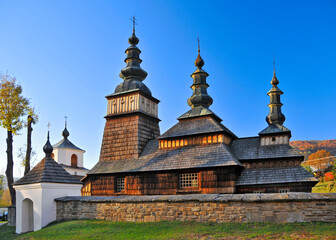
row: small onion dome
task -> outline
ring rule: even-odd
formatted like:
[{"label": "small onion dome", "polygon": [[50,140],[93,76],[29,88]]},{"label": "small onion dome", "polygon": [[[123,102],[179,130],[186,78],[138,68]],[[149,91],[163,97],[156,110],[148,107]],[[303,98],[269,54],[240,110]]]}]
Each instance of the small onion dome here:
[{"label": "small onion dome", "polygon": [[50,157],[53,150],[53,148],[51,144],[50,145],[49,136],[49,132],[48,130],[47,141],[45,145],[44,145],[43,149],[44,153],[45,151],[46,157]]},{"label": "small onion dome", "polygon": [[139,42],[139,40],[136,36],[134,30],[133,33],[129,39],[128,40],[129,44],[133,45],[137,45]]},{"label": "small onion dome", "polygon": [[194,63],[197,68],[202,68],[204,65],[204,61],[200,55],[200,53],[198,53],[198,55],[195,61],[195,63]]},{"label": "small onion dome", "polygon": [[66,127],[65,128],[62,133],[62,135],[65,139],[66,138],[70,135]]},{"label": "small onion dome", "polygon": [[272,79],[271,82],[271,84],[276,86],[277,84],[278,86],[279,82],[276,76],[275,71]]}]

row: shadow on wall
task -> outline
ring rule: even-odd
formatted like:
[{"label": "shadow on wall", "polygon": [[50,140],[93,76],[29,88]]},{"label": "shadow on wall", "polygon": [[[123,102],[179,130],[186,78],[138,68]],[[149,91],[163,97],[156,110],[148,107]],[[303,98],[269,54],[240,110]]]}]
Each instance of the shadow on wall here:
[{"label": "shadow on wall", "polygon": [[34,218],[33,205],[33,201],[28,198],[27,198],[23,200],[22,205],[22,233],[29,232],[34,230]]}]

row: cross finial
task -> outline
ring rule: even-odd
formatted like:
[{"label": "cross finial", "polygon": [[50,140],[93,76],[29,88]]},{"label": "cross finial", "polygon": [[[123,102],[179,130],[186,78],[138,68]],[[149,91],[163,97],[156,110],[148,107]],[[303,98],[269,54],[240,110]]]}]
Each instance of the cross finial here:
[{"label": "cross finial", "polygon": [[51,124],[50,123],[49,121],[47,125],[48,129],[48,133],[49,132]]},{"label": "cross finial", "polygon": [[198,45],[198,53],[200,53],[200,43],[199,36],[197,37]]},{"label": "cross finial", "polygon": [[68,118],[65,114],[64,119],[65,117],[65,129],[67,126],[67,118]]},{"label": "cross finial", "polygon": [[275,68],[275,60],[273,58],[273,71],[274,77],[276,75]]},{"label": "cross finial", "polygon": [[133,34],[135,31],[135,25],[137,25],[135,15],[134,13],[134,17],[133,15],[130,19],[133,23]]}]

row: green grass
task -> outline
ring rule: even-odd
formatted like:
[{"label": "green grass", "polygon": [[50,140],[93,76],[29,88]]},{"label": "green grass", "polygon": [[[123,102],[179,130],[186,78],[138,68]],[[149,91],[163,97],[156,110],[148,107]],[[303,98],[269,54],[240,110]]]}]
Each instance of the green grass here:
[{"label": "green grass", "polygon": [[312,190],[313,193],[336,193],[336,181],[330,181],[326,182],[319,182]]},{"label": "green grass", "polygon": [[76,240],[83,239],[176,239],[249,239],[253,238],[258,239],[336,239],[336,223],[320,223],[322,222],[306,223],[277,224],[275,223],[224,223],[220,224],[214,223],[178,222],[133,223],[125,222],[110,222],[95,220],[83,220],[79,221],[74,221],[55,223],[39,231],[35,232],[18,235],[14,234],[14,228],[6,225],[0,226],[0,239],[4,239],[8,240],[15,239],[72,239]]}]

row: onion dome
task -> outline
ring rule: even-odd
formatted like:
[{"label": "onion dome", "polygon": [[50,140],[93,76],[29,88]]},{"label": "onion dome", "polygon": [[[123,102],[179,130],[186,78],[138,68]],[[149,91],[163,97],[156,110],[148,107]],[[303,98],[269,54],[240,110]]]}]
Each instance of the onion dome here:
[{"label": "onion dome", "polygon": [[199,107],[197,106],[202,106],[205,108],[209,108],[209,106],[213,103],[213,99],[208,95],[207,90],[209,86],[206,81],[206,78],[210,75],[201,68],[204,66],[204,61],[200,55],[200,48],[198,45],[198,55],[194,63],[197,68],[191,75],[193,79],[193,84],[191,87],[192,91],[193,89],[193,94],[188,100],[188,105],[192,108]]},{"label": "onion dome", "polygon": [[271,89],[267,94],[270,98],[270,102],[268,105],[270,109],[270,113],[267,115],[266,120],[269,125],[279,124],[282,125],[286,119],[284,115],[282,114],[281,109],[282,105],[283,105],[280,101],[280,97],[283,93],[277,86],[279,83],[274,70],[273,77],[271,83],[273,85]]},{"label": "onion dome", "polygon": [[44,145],[43,149],[44,153],[45,151],[46,157],[51,157],[51,153],[53,152],[53,148],[51,144],[50,145],[49,136],[49,132],[48,130],[47,141],[45,145]]},{"label": "onion dome", "polygon": [[125,52],[127,56],[124,61],[128,65],[122,69],[119,75],[124,81],[117,86],[115,90],[114,94],[134,90],[139,90],[145,93],[151,97],[151,92],[146,85],[142,82],[147,76],[147,72],[140,67],[140,64],[142,61],[139,56],[141,52],[136,45],[139,43],[139,39],[136,37],[134,27],[133,32],[131,36],[128,41],[131,46],[127,48]]},{"label": "onion dome", "polygon": [[69,133],[66,127],[65,128],[62,133],[62,135],[64,138],[68,138],[70,134]]}]

